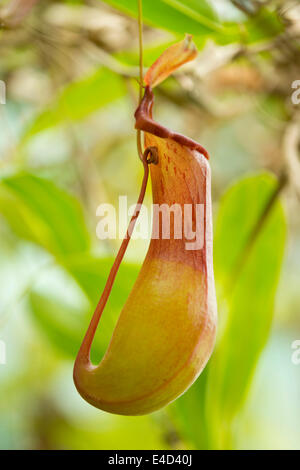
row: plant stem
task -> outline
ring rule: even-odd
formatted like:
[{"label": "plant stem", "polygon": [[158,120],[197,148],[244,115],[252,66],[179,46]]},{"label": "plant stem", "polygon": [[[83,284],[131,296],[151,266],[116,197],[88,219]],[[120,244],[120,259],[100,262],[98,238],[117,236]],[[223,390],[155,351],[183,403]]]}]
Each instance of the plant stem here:
[{"label": "plant stem", "polygon": [[[139,40],[139,103],[140,105],[142,99],[143,93],[143,30],[142,7],[142,0],[138,0],[138,18]],[[141,136],[141,131],[137,129],[137,148],[139,157],[143,162],[143,154]]]},{"label": "plant stem", "polygon": [[139,38],[139,100],[141,103],[143,91],[143,27],[142,6],[142,0],[138,0],[138,18]]},{"label": "plant stem", "polygon": [[[103,292],[97,305],[86,333],[77,356],[74,367],[75,372],[77,365],[83,365],[86,367],[91,367],[90,354],[92,344],[99,322],[109,297],[119,268],[124,256],[134,228],[137,218],[139,215],[144,198],[146,190],[149,172],[146,151],[143,155],[141,139],[141,131],[137,130],[137,143],[138,153],[144,168],[144,174],[139,196],[133,216],[132,216],[126,233],[115,259],[107,279]],[[139,14],[139,34],[140,56],[140,100],[141,102],[143,91],[143,70],[142,47],[142,1],[138,0]]]}]

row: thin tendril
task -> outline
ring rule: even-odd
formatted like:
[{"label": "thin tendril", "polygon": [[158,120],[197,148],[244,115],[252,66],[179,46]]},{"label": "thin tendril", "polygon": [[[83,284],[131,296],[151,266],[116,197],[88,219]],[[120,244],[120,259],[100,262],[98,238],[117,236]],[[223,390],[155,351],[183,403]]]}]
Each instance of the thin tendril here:
[{"label": "thin tendril", "polygon": [[[139,103],[140,105],[142,99],[143,93],[143,30],[142,7],[142,0],[138,0],[138,18],[139,40]],[[143,156],[141,136],[141,131],[137,129],[137,148],[139,157],[143,163]]]},{"label": "thin tendril", "polygon": [[[124,239],[123,240],[111,269],[109,274],[102,294],[94,313],[82,343],[75,362],[75,367],[80,364],[91,368],[93,367],[90,361],[90,352],[92,343],[102,314],[107,302],[114,283],[114,281],[127,248],[129,242],[137,219],[141,209],[141,205],[143,202],[148,180],[149,170],[147,159],[147,151],[143,153],[141,139],[141,131],[137,130],[137,148],[139,156],[143,164],[144,170],[144,174],[140,192],[133,216],[132,216]],[[142,52],[143,48],[142,41],[142,0],[138,0],[139,22],[139,36],[140,58],[140,84],[139,97],[141,102],[143,90],[143,61]]]},{"label": "thin tendril", "polygon": [[140,78],[139,96],[139,100],[141,103],[143,91],[143,40],[143,28],[142,7],[142,0],[138,0],[138,16],[139,36],[139,69],[140,73],[139,80]]}]

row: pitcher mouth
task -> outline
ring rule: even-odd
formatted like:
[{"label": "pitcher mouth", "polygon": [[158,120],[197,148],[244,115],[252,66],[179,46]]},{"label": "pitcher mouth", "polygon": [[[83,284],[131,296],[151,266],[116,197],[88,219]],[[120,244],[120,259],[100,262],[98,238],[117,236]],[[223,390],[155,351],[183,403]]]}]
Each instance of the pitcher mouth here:
[{"label": "pitcher mouth", "polygon": [[135,125],[135,129],[143,131],[161,138],[171,139],[183,146],[187,147],[192,150],[195,150],[202,154],[206,159],[209,159],[209,155],[205,148],[195,141],[181,134],[173,132],[162,125],[153,120],[152,116],[152,112],[154,101],[154,95],[152,90],[150,86],[146,86],[143,98],[134,115],[136,120]]}]

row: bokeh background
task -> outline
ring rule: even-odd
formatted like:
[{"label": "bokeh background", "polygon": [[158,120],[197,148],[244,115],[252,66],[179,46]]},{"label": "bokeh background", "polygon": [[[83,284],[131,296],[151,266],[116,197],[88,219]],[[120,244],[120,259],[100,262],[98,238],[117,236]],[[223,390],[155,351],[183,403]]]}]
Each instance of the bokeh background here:
[{"label": "bokeh background", "polygon": [[[300,107],[295,80],[300,80],[300,6],[296,0],[143,0],[144,20],[144,59],[146,68],[170,44],[191,32],[199,50],[199,57],[156,89],[156,120],[199,141],[211,154],[215,266],[219,314],[218,344],[206,369],[189,391],[164,410],[142,417],[123,417],[104,413],[83,402],[71,382],[73,361],[121,240],[97,240],[97,205],[106,202],[118,206],[118,195],[127,195],[131,204],[136,200],[143,172],[136,153],[133,115],[138,99],[138,45],[136,0],[82,1],[13,0],[0,3],[0,78],[6,85],[6,104],[3,82],[0,109],[0,332],[2,354],[0,368],[0,449],[300,449],[300,364],[292,343],[300,338],[300,297],[299,280],[300,246],[299,200],[300,196],[299,127]],[[148,246],[148,240],[133,240],[130,246],[93,345],[93,359],[98,362],[107,347],[116,319],[133,284]],[[148,188],[146,204],[151,204],[151,192]]]}]

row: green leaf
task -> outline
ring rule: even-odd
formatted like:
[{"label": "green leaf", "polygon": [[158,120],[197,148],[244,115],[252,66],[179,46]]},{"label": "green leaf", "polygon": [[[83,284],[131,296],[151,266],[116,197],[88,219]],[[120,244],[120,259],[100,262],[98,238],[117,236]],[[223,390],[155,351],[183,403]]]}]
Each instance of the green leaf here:
[{"label": "green leaf", "polygon": [[207,379],[208,367],[206,367],[194,384],[190,388],[189,390],[168,406],[168,410],[174,422],[175,427],[185,442],[189,443],[190,447],[197,449],[205,450],[209,449],[209,445],[207,426],[205,412],[205,398]]},{"label": "green leaf", "polygon": [[[29,296],[29,306],[36,324],[47,338],[53,348],[61,354],[73,360],[75,359],[92,316],[94,308],[86,309],[81,309],[77,307],[71,306],[67,303],[59,300],[50,294],[42,294],[32,291]],[[96,335],[93,342],[91,354],[91,360],[96,364],[100,361],[104,354],[109,343],[114,324],[111,318],[117,317],[117,313],[109,305],[99,325],[99,331],[101,334]]]},{"label": "green leaf", "polygon": [[[226,193],[221,203],[216,226],[215,245],[215,271],[217,280],[226,288],[222,291],[227,299],[228,311],[223,332],[209,366],[207,390],[206,411],[216,448],[230,446],[230,424],[245,401],[258,360],[269,336],[273,313],[274,299],[278,282],[285,244],[286,226],[284,211],[279,201],[275,202],[272,208],[253,243],[248,243],[252,232],[272,195],[276,189],[277,180],[268,173],[242,179]],[[233,285],[229,282],[237,266],[241,266]],[[242,258],[243,264],[239,264]]]},{"label": "green leaf", "polygon": [[[262,8],[256,15],[240,23],[236,23],[228,22],[224,23],[224,27],[223,30],[214,32],[211,37],[217,44],[222,45],[233,43],[254,44],[258,42],[262,42],[276,37],[284,31],[284,26],[280,18],[274,11]],[[200,38],[194,37],[197,46],[201,47],[203,42]]]},{"label": "green leaf", "polygon": [[[98,302],[105,285],[107,277],[113,262],[113,258],[97,258],[85,255],[75,257],[65,262],[64,266],[77,282],[80,287],[89,298],[91,307],[86,311],[79,311],[56,299],[51,298],[50,294],[46,296],[33,292],[30,296],[30,306],[38,325],[43,329],[54,347],[66,354],[75,357],[85,333],[94,310]],[[96,363],[100,361],[108,345],[118,318],[139,272],[139,267],[133,264],[123,262],[118,273],[113,289],[100,321],[98,329],[92,347],[92,360]]]},{"label": "green leaf", "polygon": [[[269,174],[262,174],[243,179],[229,189],[221,201],[216,224],[214,250],[215,277],[219,286],[223,287],[223,295],[218,295],[219,319],[218,342],[212,357],[202,374],[189,390],[168,408],[179,433],[194,447],[200,449],[230,448],[232,444],[232,424],[246,398],[259,357],[268,338],[273,314],[273,304],[284,250],[286,226],[284,213],[279,200],[275,203],[250,251],[247,249],[249,237],[263,212],[266,204],[278,185],[276,179]],[[229,282],[242,257],[244,264],[234,286]]]},{"label": "green leaf", "polygon": [[[215,275],[216,279],[225,285],[228,280],[229,276],[231,276],[240,257],[245,249],[250,234],[263,211],[266,203],[270,195],[276,186],[277,181],[270,173],[264,173],[257,175],[244,178],[229,188],[223,197],[219,206],[218,215],[215,225],[214,244],[214,265]],[[278,210],[283,218],[281,206],[277,203],[268,222],[272,221]],[[267,224],[263,229],[262,234],[267,228]]]},{"label": "green leaf", "polygon": [[38,244],[56,256],[60,256],[73,253],[86,252],[89,248],[90,242],[81,208],[77,200],[50,181],[28,173],[20,173],[15,175],[0,179],[0,212],[17,235]]},{"label": "green leaf", "polygon": [[215,21],[219,21],[217,15],[215,11],[212,7],[210,2],[206,0],[199,2],[199,0],[179,0],[181,1],[173,0],[165,0],[165,4],[166,3],[174,5],[175,9],[177,4],[177,9],[186,11],[190,10],[190,15],[197,15],[205,17]]},{"label": "green leaf", "polygon": [[97,110],[123,96],[126,91],[123,81],[118,75],[104,68],[97,69],[97,71],[85,78],[68,84],[49,107],[38,115],[28,127],[23,136],[23,142],[32,136],[51,127],[55,126],[64,122],[81,120]]},{"label": "green leaf", "polygon": [[73,419],[60,418],[47,423],[47,432],[51,438],[51,444],[53,448],[73,450],[101,450],[114,449],[118,452],[120,450],[136,450],[169,449],[170,445],[165,442],[161,427],[153,418],[151,415],[147,415],[136,417],[124,416],[102,413],[98,411],[94,410],[94,417],[88,421],[87,418],[83,419],[79,417],[74,413]]},{"label": "green leaf", "polygon": [[[266,8],[261,8],[256,15],[239,23],[227,22],[221,23],[217,18],[208,1],[200,0],[143,0],[143,18],[145,22],[151,26],[168,30],[181,35],[185,33],[190,33],[194,35],[194,40],[199,49],[202,48],[207,38],[211,38],[217,43],[223,45],[235,42],[252,43],[269,39],[279,34],[284,28],[276,12]],[[121,0],[104,0],[108,3],[121,11],[137,18],[137,0],[129,0],[125,2]]]},{"label": "green leaf", "polygon": [[[169,30],[174,32],[183,34],[188,32],[197,35],[206,34],[220,29],[220,25],[217,21],[214,12],[206,0],[199,2],[195,0],[143,0],[143,18],[145,22],[152,26]],[[105,2],[122,11],[132,16],[137,17],[138,9],[136,0],[128,0],[125,2],[122,0],[105,0]]]},{"label": "green leaf", "polygon": [[[62,354],[73,359],[76,357],[78,351],[84,335],[88,322],[88,312],[72,307],[66,303],[47,295],[43,295],[32,291],[29,296],[29,305],[35,322],[56,350]],[[94,345],[97,350],[97,354],[101,355],[104,352],[99,343]]]},{"label": "green leaf", "polygon": [[245,38],[245,42],[250,43],[267,40],[277,36],[284,30],[284,26],[279,16],[273,11],[269,10],[265,8],[262,8],[257,15],[251,18],[244,23],[244,27],[245,31],[242,36]]},{"label": "green leaf", "polygon": [[[67,260],[63,265],[73,277],[84,292],[89,298],[94,310],[99,300],[105,285],[106,281],[115,258],[97,258],[91,255],[87,256],[72,257],[72,260]],[[140,266],[123,261],[120,267],[108,301],[103,313],[96,335],[100,342],[107,347],[118,318],[132,288],[140,270]]]},{"label": "green leaf", "polygon": [[[94,305],[98,301],[112,265],[114,261],[113,257],[98,258],[91,255],[85,255],[84,257],[80,256],[76,256],[69,259],[64,262],[64,266],[77,282],[89,298]],[[140,270],[140,266],[136,264],[123,261],[118,272],[109,302],[119,310],[120,308],[125,302]]]}]

